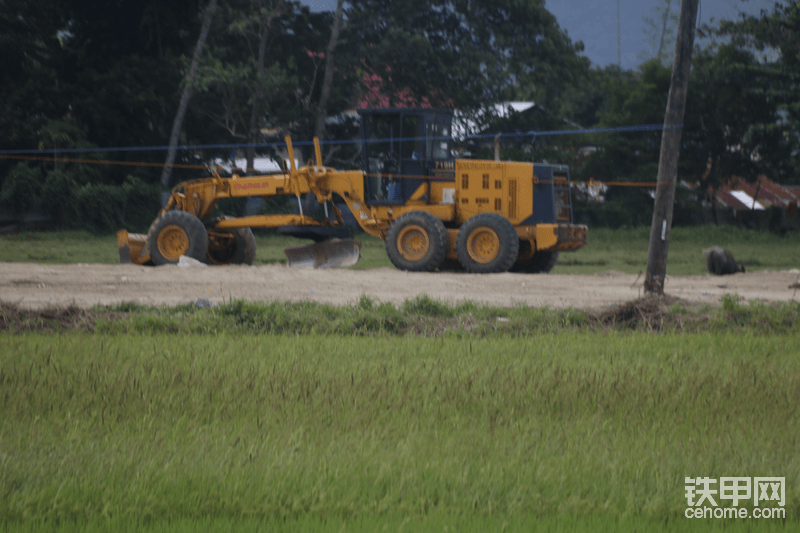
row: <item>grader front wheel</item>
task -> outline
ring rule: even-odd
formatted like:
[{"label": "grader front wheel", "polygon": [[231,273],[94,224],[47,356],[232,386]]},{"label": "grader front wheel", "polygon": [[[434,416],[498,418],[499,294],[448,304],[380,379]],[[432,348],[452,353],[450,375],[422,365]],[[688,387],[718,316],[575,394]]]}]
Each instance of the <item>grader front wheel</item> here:
[{"label": "grader front wheel", "polygon": [[415,224],[409,224],[401,229],[398,233],[397,238],[397,247],[403,258],[409,261],[417,262],[423,259],[430,251],[431,243],[427,230],[423,227]]},{"label": "grader front wheel", "polygon": [[422,211],[408,213],[401,216],[389,227],[385,241],[387,253],[392,263],[401,270],[414,271],[434,271],[442,265],[447,251],[448,235],[443,223],[431,214]]},{"label": "grader front wheel", "polygon": [[201,260],[206,256],[208,248],[208,236],[205,228],[201,221],[194,215],[185,211],[173,210],[162,214],[151,224],[147,238],[151,259],[156,265],[171,264],[176,264],[182,255]]}]

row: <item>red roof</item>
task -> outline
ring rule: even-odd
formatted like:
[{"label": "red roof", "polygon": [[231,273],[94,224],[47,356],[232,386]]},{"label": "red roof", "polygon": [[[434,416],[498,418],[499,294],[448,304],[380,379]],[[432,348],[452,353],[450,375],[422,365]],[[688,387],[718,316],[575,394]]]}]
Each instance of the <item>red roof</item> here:
[{"label": "red roof", "polygon": [[[716,199],[719,204],[738,210],[753,210],[755,201],[755,209],[774,207],[786,209],[792,204],[800,202],[800,191],[784,187],[770,180],[765,176],[761,175],[756,182],[750,183],[739,177],[733,177],[729,183],[719,188],[716,193]],[[709,187],[708,193],[713,192]]]}]

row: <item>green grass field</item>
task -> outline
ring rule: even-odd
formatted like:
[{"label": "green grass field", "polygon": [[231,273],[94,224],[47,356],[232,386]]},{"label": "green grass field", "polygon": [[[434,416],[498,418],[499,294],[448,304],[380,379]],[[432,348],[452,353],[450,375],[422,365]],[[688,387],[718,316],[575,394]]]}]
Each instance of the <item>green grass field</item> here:
[{"label": "green grass field", "polygon": [[[211,308],[148,308],[133,304],[82,311],[26,313],[10,304],[0,305],[0,532],[219,531],[573,532],[796,531],[800,525],[800,414],[800,304],[745,303],[727,295],[719,307],[689,308],[680,303],[660,309],[643,300],[632,314],[622,307],[602,315],[574,309],[493,308],[469,303],[450,306],[421,297],[397,308],[365,299],[352,306],[233,301]],[[685,477],[778,476],[786,478],[785,519],[686,519]],[[728,248],[752,270],[796,268],[800,263],[798,236],[781,237],[727,228],[674,229],[668,273],[703,274],[702,248],[715,244]],[[117,263],[116,238],[69,233],[0,236],[0,261]],[[589,247],[563,255],[555,272],[644,271],[647,230],[591,230]],[[302,241],[260,235],[257,265],[283,261],[282,248]],[[361,268],[390,267],[381,240],[363,236]]]},{"label": "green grass field", "polygon": [[[790,233],[784,236],[730,227],[705,226],[698,228],[676,228],[672,229],[667,272],[672,275],[703,275],[706,270],[702,249],[717,245],[729,249],[737,259],[746,264],[747,271],[800,269],[800,234]],[[69,263],[79,262],[112,264],[119,262],[116,236],[98,236],[83,232],[60,232],[56,233],[27,233],[16,235],[0,236],[0,262]],[[593,273],[608,270],[637,274],[646,270],[649,228],[618,229],[590,228],[589,244],[576,252],[562,253],[553,273]],[[258,235],[256,265],[285,262],[284,248],[311,242],[277,235]],[[359,269],[368,268],[391,267],[382,240],[361,233],[355,236],[362,242],[362,258],[354,268]]]},{"label": "green grass field", "polygon": [[[800,336],[628,334],[559,333],[512,339],[237,335],[193,336],[21,335],[0,337],[0,487],[0,524],[58,524],[84,527],[89,523],[154,525],[203,523],[222,528],[231,522],[312,524],[315,531],[337,531],[349,524],[358,530],[404,530],[440,531],[449,523],[456,530],[535,530],[539,520],[557,531],[571,531],[577,523],[612,532],[620,520],[639,530],[683,531],[717,524],[685,519],[684,476],[786,476],[787,484],[786,528],[798,526],[800,467],[797,457],[800,392]],[[735,532],[756,525],[755,519],[729,522]]]}]

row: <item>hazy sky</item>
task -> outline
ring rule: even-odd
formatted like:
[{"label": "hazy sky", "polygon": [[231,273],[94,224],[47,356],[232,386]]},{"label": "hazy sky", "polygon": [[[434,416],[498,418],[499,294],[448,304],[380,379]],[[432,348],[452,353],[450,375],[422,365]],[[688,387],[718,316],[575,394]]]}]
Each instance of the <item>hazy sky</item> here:
[{"label": "hazy sky", "polygon": [[[617,63],[618,54],[617,39],[617,4],[619,3],[621,66],[626,69],[632,69],[641,63],[642,55],[648,47],[645,18],[654,14],[655,6],[667,0],[546,0],[546,8],[555,15],[560,26],[565,29],[573,41],[583,41],[585,48],[584,54],[597,66],[604,66]],[[763,9],[771,9],[776,0],[700,0],[699,17],[701,23],[707,23],[712,20],[734,19],[741,10],[755,15]],[[335,10],[336,0],[300,0],[315,11],[328,10]],[[671,0],[677,11],[681,0]]]}]

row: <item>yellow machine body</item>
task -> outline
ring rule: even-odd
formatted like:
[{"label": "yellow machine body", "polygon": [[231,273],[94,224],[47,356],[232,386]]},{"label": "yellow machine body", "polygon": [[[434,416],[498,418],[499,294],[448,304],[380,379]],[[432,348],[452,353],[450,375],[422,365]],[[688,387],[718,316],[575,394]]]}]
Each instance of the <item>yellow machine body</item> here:
[{"label": "yellow machine body", "polygon": [[[172,211],[184,211],[203,221],[209,221],[216,204],[224,198],[259,197],[265,199],[281,195],[300,196],[311,192],[319,203],[331,206],[335,219],[326,218],[322,220],[302,214],[261,215],[220,219],[206,225],[210,248],[224,250],[232,235],[243,228],[277,228],[286,226],[342,228],[344,224],[341,214],[333,203],[334,195],[340,197],[362,229],[372,236],[387,239],[393,224],[405,215],[425,214],[423,222],[410,223],[387,243],[387,250],[396,248],[401,259],[413,260],[426,254],[431,246],[438,246],[427,221],[437,219],[444,227],[444,255],[451,260],[461,260],[468,255],[481,264],[486,256],[491,256],[504,238],[496,228],[478,229],[464,242],[459,256],[459,231],[471,220],[507,220],[520,242],[513,258],[519,261],[529,259],[538,253],[576,250],[587,243],[587,226],[572,224],[568,203],[554,201],[555,223],[534,223],[537,180],[532,163],[456,159],[449,174],[424,181],[402,205],[370,205],[367,195],[366,174],[358,170],[341,171],[322,166],[319,145],[315,138],[316,164],[297,169],[293,166],[285,172],[269,175],[225,178],[218,175],[184,182],[174,189],[160,217]],[[158,235],[138,235],[121,230],[118,234],[121,261],[142,264],[156,261],[154,255],[170,262],[189,245],[191,231],[178,224],[164,224]],[[290,162],[294,161],[291,140],[286,137]],[[159,247],[159,254],[153,254],[152,246]],[[394,179],[402,176],[383,176]]]}]

